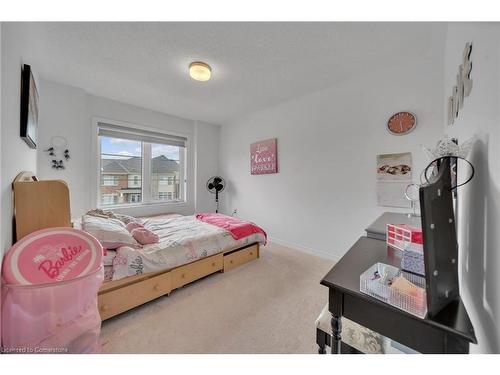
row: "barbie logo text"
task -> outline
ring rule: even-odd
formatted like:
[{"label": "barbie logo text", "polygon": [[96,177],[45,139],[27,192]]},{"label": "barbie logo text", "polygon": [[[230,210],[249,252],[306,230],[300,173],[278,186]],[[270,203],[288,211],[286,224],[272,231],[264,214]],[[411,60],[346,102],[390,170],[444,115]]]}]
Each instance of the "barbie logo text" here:
[{"label": "barbie logo text", "polygon": [[[38,270],[45,272],[46,275],[52,279],[63,279],[65,275],[69,272],[84,255],[84,254],[89,252],[89,250],[82,251],[82,246],[72,247],[69,246],[61,248],[59,256],[55,259],[47,259],[42,261],[39,265]],[[67,265],[70,261],[71,263]]]}]

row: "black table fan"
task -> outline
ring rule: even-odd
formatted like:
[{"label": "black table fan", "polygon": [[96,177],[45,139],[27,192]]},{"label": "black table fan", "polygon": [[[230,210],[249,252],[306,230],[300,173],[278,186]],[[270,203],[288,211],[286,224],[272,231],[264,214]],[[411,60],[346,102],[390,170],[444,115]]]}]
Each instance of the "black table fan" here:
[{"label": "black table fan", "polygon": [[218,176],[213,176],[207,181],[206,186],[207,190],[215,195],[216,209],[216,213],[218,213],[219,203],[219,193],[223,191],[225,189],[225,185],[226,185],[225,181],[222,177]]}]

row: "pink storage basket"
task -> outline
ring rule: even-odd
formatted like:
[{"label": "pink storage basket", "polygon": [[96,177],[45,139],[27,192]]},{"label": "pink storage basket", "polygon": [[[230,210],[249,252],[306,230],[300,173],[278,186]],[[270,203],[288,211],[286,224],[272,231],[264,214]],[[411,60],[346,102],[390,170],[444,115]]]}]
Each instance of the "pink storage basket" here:
[{"label": "pink storage basket", "polygon": [[[50,230],[37,231],[19,241],[10,251],[4,262],[4,276],[17,274],[22,276],[19,282],[11,277],[3,280],[2,289],[2,345],[5,353],[96,353],[100,351],[99,340],[101,321],[97,305],[97,293],[103,281],[103,268],[101,264],[102,248],[95,238],[83,232],[68,228],[55,228]],[[39,283],[42,276],[33,274],[35,269],[33,264],[26,264],[28,259],[33,259],[33,263],[40,264],[37,248],[51,246],[55,249],[46,259],[51,259],[55,263],[61,253],[61,244],[66,249],[70,246],[78,245],[91,250],[85,257],[77,258],[76,256],[61,267],[59,275],[52,275],[55,282]],[[75,276],[62,279],[58,276],[71,274]],[[75,270],[85,270],[76,275]],[[61,232],[65,237],[61,243]],[[74,240],[71,239],[71,233],[75,234]],[[29,258],[26,253],[35,256]],[[18,254],[22,250],[26,254]],[[39,242],[33,242],[34,237]],[[25,269],[31,270],[28,274]]]}]

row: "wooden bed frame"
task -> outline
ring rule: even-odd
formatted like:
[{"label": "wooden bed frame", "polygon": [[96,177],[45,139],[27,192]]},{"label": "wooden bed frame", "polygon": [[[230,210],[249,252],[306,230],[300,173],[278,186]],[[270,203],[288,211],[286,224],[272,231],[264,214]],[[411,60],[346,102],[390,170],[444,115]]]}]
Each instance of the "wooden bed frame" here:
[{"label": "wooden bed frame", "polygon": [[98,294],[98,303],[101,319],[104,320],[164,295],[169,295],[171,291],[216,272],[226,272],[259,257],[259,244],[255,243],[250,245],[210,256],[169,270],[133,276],[114,281],[104,282]]},{"label": "wooden bed frame", "polygon": [[[172,291],[192,282],[217,272],[226,272],[259,257],[260,248],[258,243],[252,243],[244,246],[235,248],[174,268],[162,271],[127,277],[119,280],[104,282],[98,293],[98,306],[102,321],[165,295],[169,295]],[[71,227],[69,192],[67,184],[61,180],[40,181],[30,172],[23,172],[16,177],[13,183],[14,205],[14,230],[13,237],[16,241],[36,230],[53,227]]]}]

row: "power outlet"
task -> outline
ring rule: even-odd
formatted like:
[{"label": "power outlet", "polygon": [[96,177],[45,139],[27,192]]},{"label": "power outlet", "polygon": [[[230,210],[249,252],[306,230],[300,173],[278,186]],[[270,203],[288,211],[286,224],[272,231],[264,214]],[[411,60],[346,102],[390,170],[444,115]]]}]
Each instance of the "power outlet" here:
[{"label": "power outlet", "polygon": [[238,209],[233,209],[232,217],[233,216],[237,216],[238,215],[237,210]]}]

